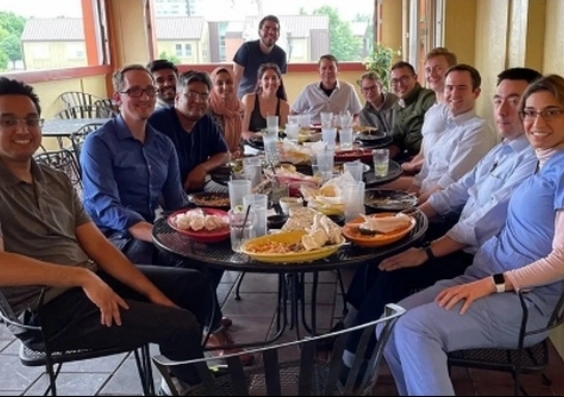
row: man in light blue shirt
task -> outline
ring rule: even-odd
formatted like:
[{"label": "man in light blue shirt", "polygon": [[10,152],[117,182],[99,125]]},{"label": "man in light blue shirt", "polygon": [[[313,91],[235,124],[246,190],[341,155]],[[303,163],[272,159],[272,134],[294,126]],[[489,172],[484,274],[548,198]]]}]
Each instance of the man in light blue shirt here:
[{"label": "man in light blue shirt", "polygon": [[[420,209],[430,218],[455,214],[462,209],[459,220],[444,236],[432,222],[426,238],[440,237],[421,248],[411,248],[399,254],[383,260],[375,270],[374,281],[359,308],[354,325],[374,320],[382,314],[385,304],[401,300],[416,290],[427,287],[441,279],[457,277],[472,263],[473,255],[483,242],[499,232],[505,222],[508,202],[512,192],[521,182],[533,173],[537,160],[524,134],[523,126],[518,114],[518,105],[521,96],[530,82],[541,76],[538,72],[525,68],[513,68],[498,74],[498,83],[494,97],[494,112],[497,126],[503,141],[494,147],[469,173],[443,190],[434,193]],[[352,334],[344,358],[346,364],[358,341],[358,336]]]}]

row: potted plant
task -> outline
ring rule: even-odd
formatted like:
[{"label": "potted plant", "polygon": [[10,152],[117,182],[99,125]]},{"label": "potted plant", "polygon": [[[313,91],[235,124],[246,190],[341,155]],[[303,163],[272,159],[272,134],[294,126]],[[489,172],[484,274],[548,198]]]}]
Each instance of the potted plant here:
[{"label": "potted plant", "polygon": [[379,77],[385,90],[389,90],[389,81],[390,71],[394,55],[399,55],[400,51],[395,54],[394,50],[379,43],[376,43],[372,54],[365,58],[363,62],[367,70],[375,72]]}]

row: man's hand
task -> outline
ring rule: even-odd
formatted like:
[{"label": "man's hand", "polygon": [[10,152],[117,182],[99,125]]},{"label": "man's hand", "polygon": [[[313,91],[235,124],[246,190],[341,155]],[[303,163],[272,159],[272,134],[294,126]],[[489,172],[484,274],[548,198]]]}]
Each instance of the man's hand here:
[{"label": "man's hand", "polygon": [[125,301],[118,295],[103,281],[96,275],[92,273],[92,277],[82,287],[86,295],[101,311],[101,324],[110,327],[114,323],[119,326],[122,325],[120,311],[120,307],[124,309],[129,309],[129,307]]},{"label": "man's hand", "polygon": [[464,314],[473,302],[496,292],[495,286],[490,277],[488,277],[480,280],[465,284],[451,287],[445,289],[438,294],[435,300],[439,306],[449,310],[457,303],[461,300],[466,300],[460,311],[460,314]]},{"label": "man's hand", "polygon": [[207,173],[204,167],[200,166],[197,166],[189,173],[184,184],[184,188],[186,191],[191,190],[201,190],[203,187],[205,179]]},{"label": "man's hand", "polygon": [[379,264],[379,269],[383,271],[391,271],[396,270],[401,268],[414,267],[421,265],[427,261],[427,255],[423,249],[419,248],[411,248],[401,253],[385,259]]}]

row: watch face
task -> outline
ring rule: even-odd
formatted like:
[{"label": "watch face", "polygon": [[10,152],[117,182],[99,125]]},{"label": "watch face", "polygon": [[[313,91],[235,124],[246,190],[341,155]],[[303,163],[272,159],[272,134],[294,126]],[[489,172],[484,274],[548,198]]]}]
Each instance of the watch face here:
[{"label": "watch face", "polygon": [[493,279],[495,284],[505,284],[505,278],[503,274],[502,273],[498,273],[493,275]]}]

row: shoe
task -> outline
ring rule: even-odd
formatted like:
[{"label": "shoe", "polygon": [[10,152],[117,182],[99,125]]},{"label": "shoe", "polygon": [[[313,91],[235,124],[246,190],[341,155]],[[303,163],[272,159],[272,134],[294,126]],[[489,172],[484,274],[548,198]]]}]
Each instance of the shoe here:
[{"label": "shoe", "polygon": [[239,354],[240,359],[243,365],[246,366],[252,365],[254,361],[254,356],[250,354],[246,353],[242,353],[244,349],[232,348],[227,347],[234,344],[233,340],[226,330],[222,329],[210,335],[205,347],[209,348],[213,348],[222,347],[222,349],[216,349],[208,351],[214,356],[221,357],[226,355],[235,354]]},{"label": "shoe", "polygon": [[231,319],[227,317],[222,317],[220,321],[220,323],[223,327],[228,328],[226,327],[231,327],[233,323],[232,319]]}]

